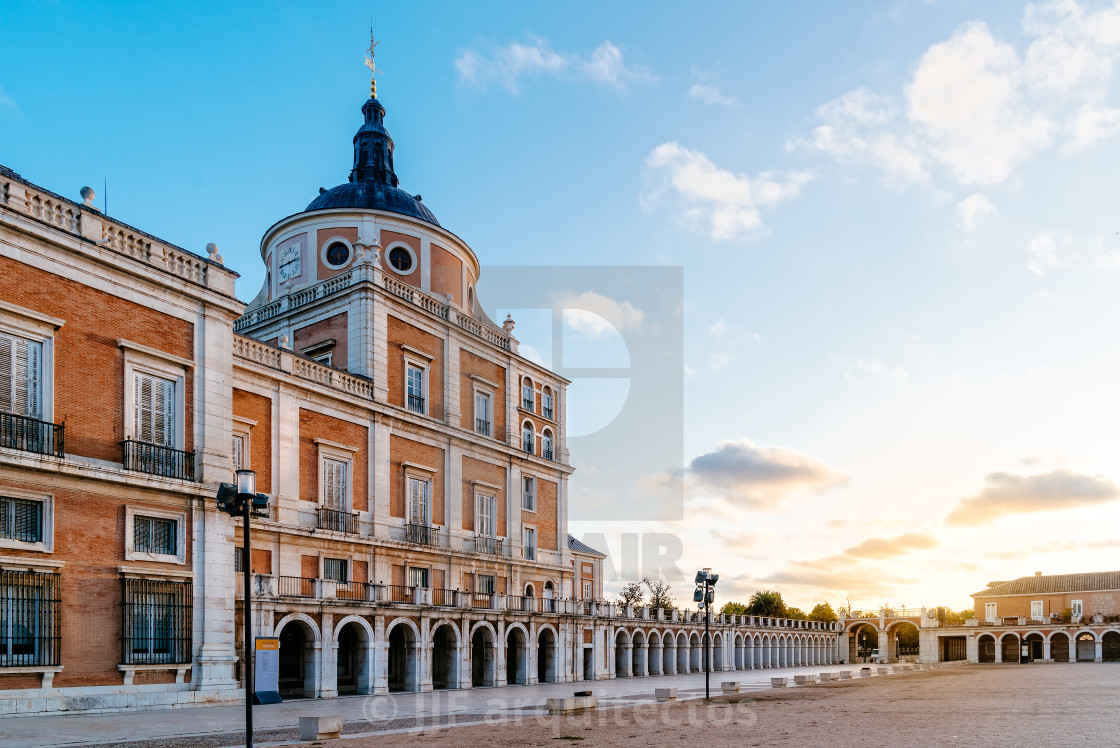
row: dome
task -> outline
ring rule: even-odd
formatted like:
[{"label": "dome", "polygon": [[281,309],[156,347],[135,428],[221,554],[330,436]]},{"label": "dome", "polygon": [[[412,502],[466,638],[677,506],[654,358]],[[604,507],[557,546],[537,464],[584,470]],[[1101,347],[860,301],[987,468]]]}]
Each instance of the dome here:
[{"label": "dome", "polygon": [[432,212],[419,199],[402,190],[387,183],[373,180],[363,180],[343,184],[323,192],[307,206],[307,211],[334,209],[371,209],[397,213],[422,220],[437,226],[441,225]]}]

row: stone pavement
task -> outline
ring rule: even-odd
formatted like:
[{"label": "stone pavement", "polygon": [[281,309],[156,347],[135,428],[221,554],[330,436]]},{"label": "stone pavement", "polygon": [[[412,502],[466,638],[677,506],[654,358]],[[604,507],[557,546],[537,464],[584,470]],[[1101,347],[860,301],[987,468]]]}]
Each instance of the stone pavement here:
[{"label": "stone pavement", "polygon": [[[615,706],[652,698],[654,687],[677,687],[682,700],[703,697],[704,674],[695,674],[626,678],[611,680],[416,693],[408,692],[377,696],[355,696],[321,700],[296,700],[253,708],[255,733],[263,737],[270,731],[297,729],[299,716],[342,715],[346,723],[368,722],[368,731],[376,731],[382,726],[428,720],[432,724],[445,722],[437,717],[453,715],[456,721],[480,721],[487,717],[539,711],[547,697],[570,696],[575,690],[592,689],[603,706]],[[108,714],[0,718],[0,748],[27,748],[34,746],[118,745],[130,743],[147,744],[162,738],[229,735],[231,740],[205,743],[211,745],[231,745],[241,740],[244,727],[244,709],[241,705],[125,712]],[[739,681],[745,690],[769,689],[771,678],[844,669],[858,671],[859,665],[830,665],[711,673],[711,694],[719,695],[721,681]]]}]

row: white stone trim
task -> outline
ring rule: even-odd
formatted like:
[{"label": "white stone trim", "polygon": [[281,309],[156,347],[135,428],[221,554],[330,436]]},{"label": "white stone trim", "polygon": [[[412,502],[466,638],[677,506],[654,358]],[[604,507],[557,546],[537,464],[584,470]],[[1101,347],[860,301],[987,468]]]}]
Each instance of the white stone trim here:
[{"label": "white stone trim", "polygon": [[[411,275],[419,270],[421,265],[421,259],[415,249],[405,242],[397,240],[390,243],[383,249],[383,256],[385,265],[393,273],[402,277]],[[410,256],[412,263],[408,271],[401,271],[390,261],[390,252],[397,248],[402,248],[406,250]]]},{"label": "white stone trim", "polygon": [[404,343],[398,343],[399,347],[404,351],[425,359],[430,362],[430,361],[434,360],[435,356],[427,352]]},{"label": "white stone trim", "polygon": [[0,556],[0,569],[14,571],[23,571],[35,569],[48,570],[60,570],[66,565],[64,561],[51,559],[31,557],[24,557]]},{"label": "white stone trim", "polygon": [[54,494],[0,486],[0,496],[35,501],[42,503],[42,541],[31,543],[12,539],[0,538],[0,548],[47,553],[54,553],[54,535],[55,503]]},{"label": "white stone trim", "polygon": [[[185,566],[186,560],[186,511],[175,511],[138,505],[128,504],[126,508],[125,539],[125,561],[147,561],[161,563],[172,563]],[[134,517],[137,515],[174,520],[176,524],[176,554],[162,554],[139,552],[134,549]]]},{"label": "white stone trim", "polygon": [[183,684],[185,681],[185,672],[193,667],[191,663],[183,664],[146,664],[130,665],[120,664],[117,666],[118,670],[124,674],[123,686],[133,686],[135,673],[139,671],[145,672],[164,671],[169,671],[174,670],[176,674],[175,684]]},{"label": "white stone trim", "polygon": [[[137,360],[141,360],[146,357],[159,360],[160,364],[152,364],[165,366],[170,362],[188,370],[194,367],[193,361],[124,339],[118,339],[116,342],[119,347],[128,351],[142,355],[136,356]],[[174,370],[170,367],[167,367],[169,371]]]},{"label": "white stone trim", "polygon": [[64,320],[0,300],[0,319],[15,317],[23,318],[20,322],[12,324],[19,324],[23,329],[47,336],[52,335],[54,331],[66,324]]},{"label": "white stone trim", "polygon": [[53,422],[54,368],[54,332],[63,325],[64,321],[16,305],[0,302],[0,331],[40,343],[42,350],[40,381],[41,418],[48,422]]},{"label": "white stone trim", "polygon": [[321,451],[338,453],[339,455],[348,459],[354,454],[358,452],[360,448],[320,438],[315,438],[314,443],[319,446]]},{"label": "white stone trim", "polygon": [[[430,364],[433,357],[423,354],[426,360],[410,354],[411,348],[401,345],[404,370],[403,375],[404,402],[400,406],[410,413],[426,416],[430,416]],[[408,371],[410,365],[422,370],[422,387],[423,413],[418,413],[408,408]]]},{"label": "white stone trim", "polygon": [[170,567],[154,568],[141,566],[121,565],[118,570],[122,577],[128,579],[151,579],[175,581],[186,581],[193,580],[194,572],[175,569]]},{"label": "white stone trim", "polygon": [[[324,266],[332,270],[343,270],[354,262],[356,254],[352,243],[343,236],[334,235],[322,242],[322,246],[319,253],[320,259]],[[347,248],[349,253],[346,261],[339,265],[332,264],[327,258],[327,250],[333,243],[343,243]]]},{"label": "white stone trim", "polygon": [[124,355],[124,374],[122,407],[124,415],[124,431],[126,439],[136,439],[134,405],[134,376],[137,371],[173,381],[175,386],[175,412],[174,449],[185,450],[186,388],[187,369],[193,367],[193,362],[118,338],[118,344]]},{"label": "white stone trim", "polygon": [[[473,380],[477,385],[483,385],[493,391],[495,391],[499,388],[499,384],[485,378],[476,374],[468,374],[469,378]],[[481,358],[484,356],[478,356]]]}]

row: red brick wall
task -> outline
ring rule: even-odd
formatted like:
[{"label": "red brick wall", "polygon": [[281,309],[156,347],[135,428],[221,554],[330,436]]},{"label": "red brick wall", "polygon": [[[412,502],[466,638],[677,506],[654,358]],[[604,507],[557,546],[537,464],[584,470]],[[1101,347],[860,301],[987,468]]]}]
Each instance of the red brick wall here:
[{"label": "red brick wall", "polygon": [[404,344],[416,349],[423,351],[431,357],[428,370],[427,414],[436,419],[444,419],[443,384],[443,354],[444,344],[442,340],[409,324],[398,318],[390,315],[388,319],[388,370],[389,402],[405,408],[405,352],[400,346]]},{"label": "red brick wall", "polygon": [[[7,257],[0,257],[0,299],[66,321],[55,334],[54,397],[54,421],[66,423],[66,452],[114,462],[121,462],[122,454],[119,442],[124,439],[124,355],[116,341],[121,338],[179,357],[193,360],[193,328],[192,324],[78,283],[17,262]],[[185,444],[188,451],[194,449],[192,422],[193,387],[188,370],[185,398]]]},{"label": "red brick wall", "polygon": [[463,265],[462,261],[451,253],[437,245],[431,244],[430,249],[431,286],[432,292],[440,296],[450,295],[457,304],[463,305],[463,292],[462,287]]},{"label": "red brick wall", "polygon": [[[427,445],[396,435],[390,435],[390,474],[391,478],[390,509],[390,516],[402,518],[406,516],[407,487],[402,462],[409,462],[434,468],[438,471],[430,476],[432,485],[432,519],[435,524],[447,525],[443,480],[444,451],[440,448]],[[429,477],[427,472],[417,477]]]},{"label": "red brick wall", "polygon": [[352,511],[368,511],[368,427],[347,422],[330,416],[301,408],[299,413],[300,429],[300,499],[318,502],[320,481],[319,470],[319,451],[314,439],[319,438],[358,448],[352,458]]},{"label": "red brick wall", "polygon": [[303,349],[326,340],[332,339],[336,341],[333,351],[332,366],[341,369],[347,369],[348,363],[348,339],[347,313],[342,313],[295,330],[293,334],[294,338],[293,350],[298,353],[302,353]]},{"label": "red brick wall", "polygon": [[492,399],[491,434],[494,438],[504,439],[506,432],[505,412],[506,394],[505,382],[506,376],[505,368],[465,350],[460,350],[460,369],[462,374],[460,384],[461,416],[460,427],[474,432],[474,381],[470,378],[471,374],[482,377],[498,385]]},{"label": "red brick wall", "polygon": [[558,523],[557,506],[558,484],[549,480],[538,477],[536,482],[537,486],[537,513],[525,513],[524,521],[536,524],[538,531],[538,544],[540,548],[554,551],[557,550],[557,527]]},{"label": "red brick wall", "polygon": [[271,426],[272,402],[269,398],[234,388],[233,393],[233,414],[257,422],[250,430],[250,444],[249,467],[256,472],[257,490],[263,493],[271,493],[272,461],[272,430]]}]

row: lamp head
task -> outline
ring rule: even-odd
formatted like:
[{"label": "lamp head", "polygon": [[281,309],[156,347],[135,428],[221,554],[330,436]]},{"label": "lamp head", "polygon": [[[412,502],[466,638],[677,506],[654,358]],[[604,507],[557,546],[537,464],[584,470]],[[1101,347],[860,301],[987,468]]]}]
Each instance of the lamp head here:
[{"label": "lamp head", "polygon": [[252,495],[256,494],[255,485],[255,472],[247,469],[236,470],[236,483],[237,493],[241,495]]}]

